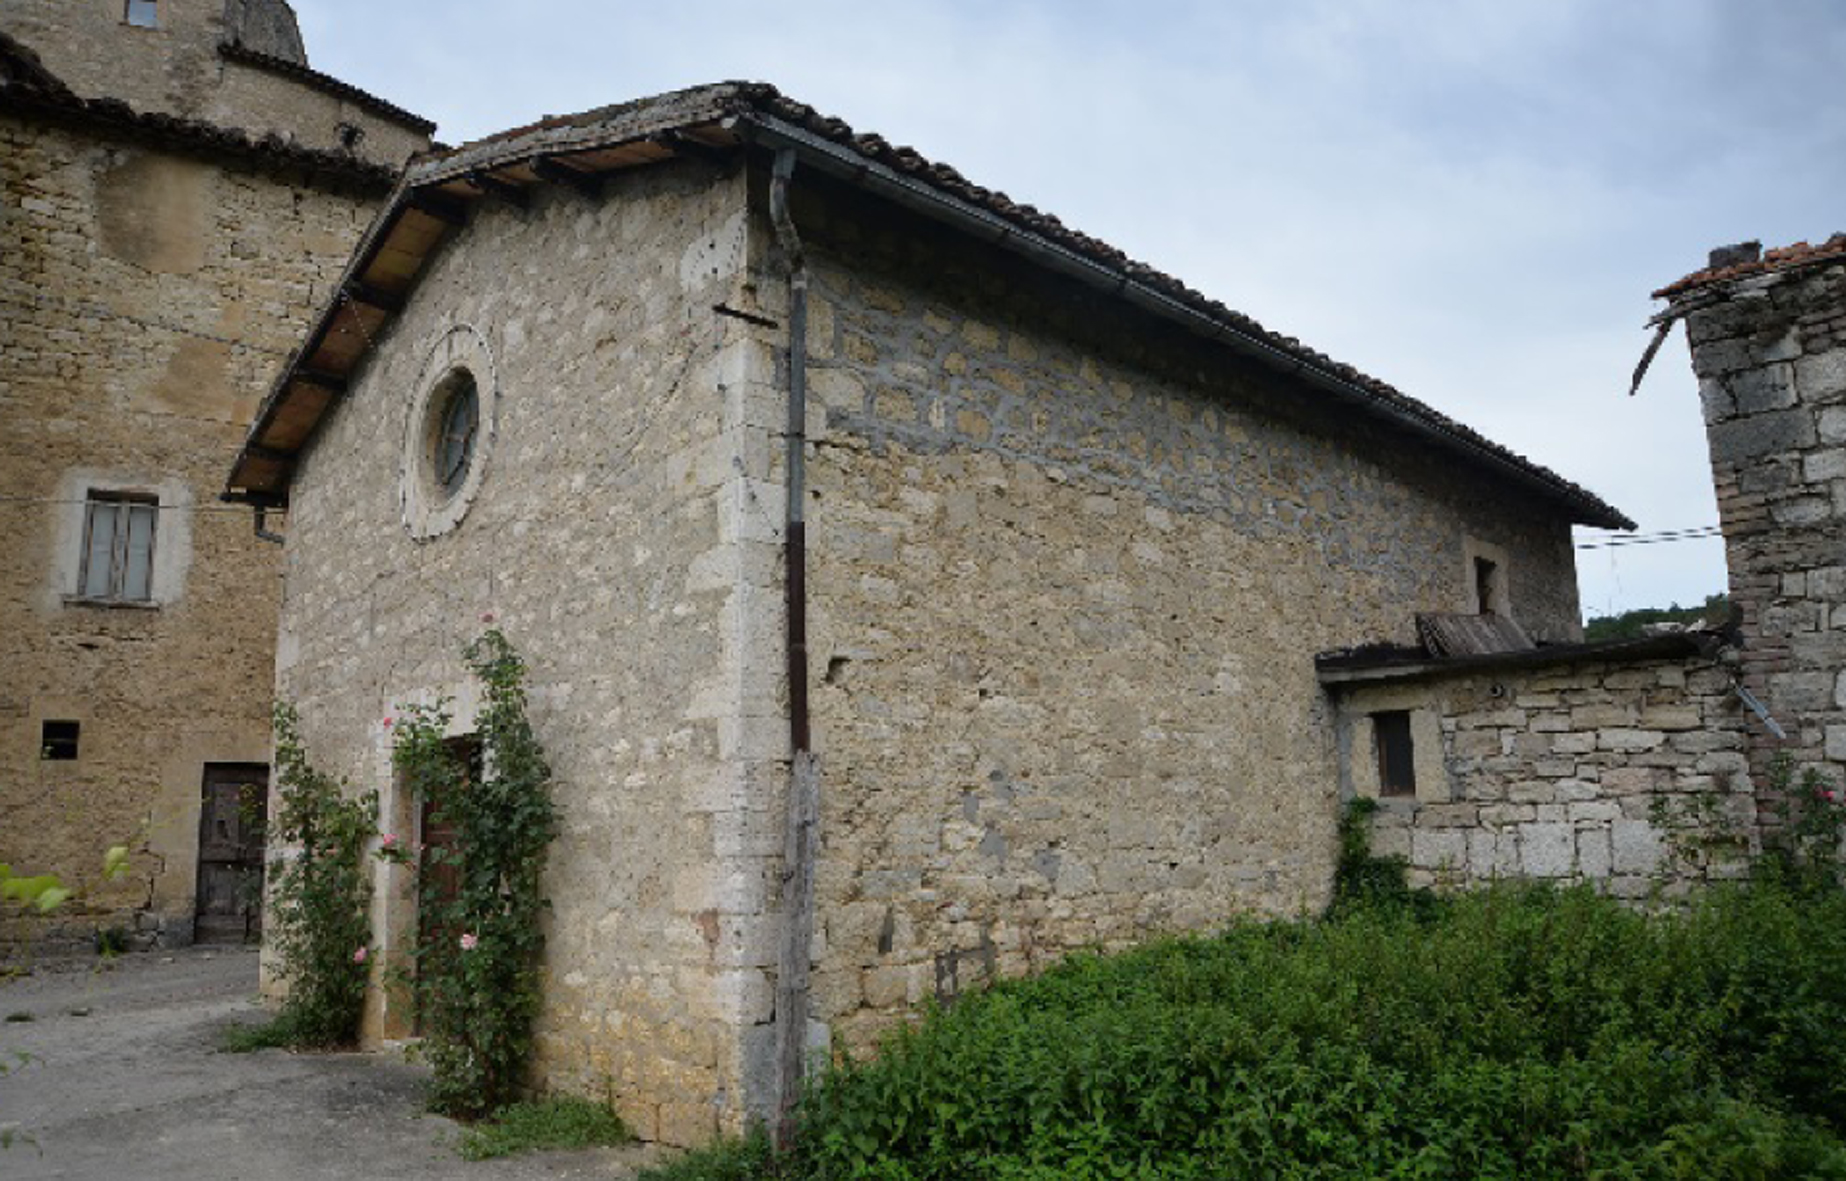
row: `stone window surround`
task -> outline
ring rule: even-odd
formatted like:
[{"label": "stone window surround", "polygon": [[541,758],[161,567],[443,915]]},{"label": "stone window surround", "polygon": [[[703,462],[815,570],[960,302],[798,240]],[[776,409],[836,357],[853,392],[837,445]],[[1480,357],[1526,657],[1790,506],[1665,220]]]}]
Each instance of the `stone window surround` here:
[{"label": "stone window surround", "polygon": [[[191,531],[194,500],[191,489],[180,478],[145,479],[126,474],[75,468],[62,476],[55,500],[53,558],[47,606],[141,610],[155,609],[178,602],[182,597],[192,549]],[[158,503],[159,513],[148,597],[144,600],[86,597],[81,592],[87,522],[93,496],[144,498]]]},{"label": "stone window surround", "polygon": [[[455,324],[437,337],[427,352],[405,420],[399,477],[402,518],[406,530],[415,541],[426,542],[456,529],[478,495],[490,460],[496,429],[499,382],[494,357],[484,333],[469,324]],[[466,475],[452,492],[446,491],[435,469],[435,436],[456,372],[465,370],[475,383],[477,429]]]},{"label": "stone window surround", "polygon": [[1465,533],[1462,539],[1463,575],[1463,596],[1458,610],[1467,614],[1478,614],[1480,606],[1480,590],[1477,580],[1481,562],[1491,563],[1492,573],[1486,596],[1493,613],[1508,619],[1513,617],[1510,589],[1510,560],[1505,548]]},{"label": "stone window surround", "polygon": [[[1440,715],[1426,686],[1405,686],[1354,691],[1341,704],[1343,739],[1340,745],[1344,787],[1353,796],[1408,807],[1429,803],[1450,803],[1452,795],[1445,755]],[[1382,790],[1374,714],[1400,712],[1408,713],[1415,782],[1415,793],[1387,793]]]}]

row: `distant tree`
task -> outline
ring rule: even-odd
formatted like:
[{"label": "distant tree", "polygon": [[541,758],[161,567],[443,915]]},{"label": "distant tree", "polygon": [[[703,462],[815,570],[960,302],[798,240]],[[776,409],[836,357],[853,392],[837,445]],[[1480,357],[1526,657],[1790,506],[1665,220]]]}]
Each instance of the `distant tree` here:
[{"label": "distant tree", "polygon": [[1706,597],[1702,605],[1682,608],[1676,603],[1666,608],[1638,608],[1610,616],[1594,616],[1585,624],[1585,641],[1599,641],[1641,637],[1647,624],[1674,623],[1690,625],[1703,621],[1711,626],[1721,626],[1730,614],[1730,603],[1727,594],[1717,593]]}]

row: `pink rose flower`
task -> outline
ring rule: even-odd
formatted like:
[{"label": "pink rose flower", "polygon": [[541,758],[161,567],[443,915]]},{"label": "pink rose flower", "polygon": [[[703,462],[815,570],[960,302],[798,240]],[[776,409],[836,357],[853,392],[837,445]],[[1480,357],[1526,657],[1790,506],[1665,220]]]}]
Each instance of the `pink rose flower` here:
[{"label": "pink rose flower", "polygon": [[388,716],[383,719],[383,725],[387,730],[393,726],[393,719]]},{"label": "pink rose flower", "polygon": [[383,833],[380,839],[381,846],[386,849],[391,849],[395,847],[399,837],[394,833]]},{"label": "pink rose flower", "polygon": [[355,964],[361,964],[365,963],[368,957],[368,948],[362,945],[354,951],[352,959]]},{"label": "pink rose flower", "polygon": [[460,936],[460,946],[463,951],[470,951],[475,949],[478,945],[478,937],[472,933],[465,933]]}]

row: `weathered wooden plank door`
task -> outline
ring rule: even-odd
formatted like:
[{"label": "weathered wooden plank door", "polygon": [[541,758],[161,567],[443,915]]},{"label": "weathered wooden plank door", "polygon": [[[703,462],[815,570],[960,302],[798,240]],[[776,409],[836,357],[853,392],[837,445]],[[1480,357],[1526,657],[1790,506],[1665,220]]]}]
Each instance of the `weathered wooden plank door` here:
[{"label": "weathered wooden plank door", "polygon": [[261,764],[206,763],[202,791],[194,939],[203,942],[253,942],[260,934],[268,766]]}]

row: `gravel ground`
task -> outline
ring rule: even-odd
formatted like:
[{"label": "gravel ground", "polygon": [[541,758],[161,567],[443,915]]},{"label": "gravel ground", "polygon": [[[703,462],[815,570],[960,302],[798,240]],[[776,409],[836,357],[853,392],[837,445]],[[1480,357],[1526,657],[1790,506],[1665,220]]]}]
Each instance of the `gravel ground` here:
[{"label": "gravel ground", "polygon": [[265,1018],[257,999],[257,957],[252,949],[193,949],[125,956],[108,967],[42,966],[34,975],[0,982],[0,1051],[10,1071],[0,1078],[0,1127],[13,1126],[34,1140],[0,1150],[0,1176],[16,1181],[57,1178],[105,1181],[294,1181],[318,1178],[461,1179],[483,1181],[565,1178],[627,1179],[652,1156],[642,1147],[541,1153],[469,1163],[454,1154],[459,1125],[422,1110],[423,1070],[394,1054],[296,1054],[276,1049],[233,1055],[216,1050],[222,1028]]}]

